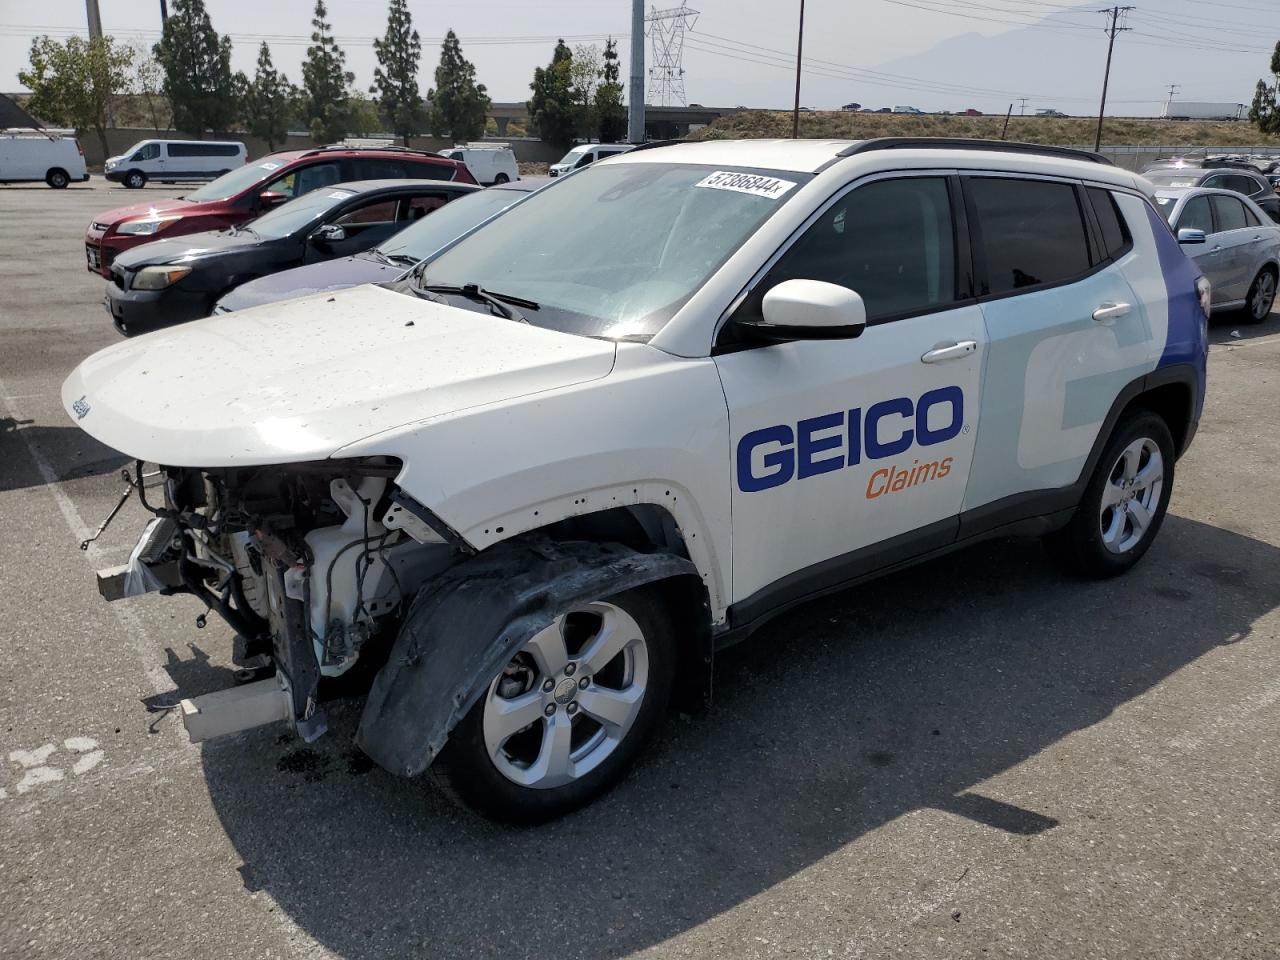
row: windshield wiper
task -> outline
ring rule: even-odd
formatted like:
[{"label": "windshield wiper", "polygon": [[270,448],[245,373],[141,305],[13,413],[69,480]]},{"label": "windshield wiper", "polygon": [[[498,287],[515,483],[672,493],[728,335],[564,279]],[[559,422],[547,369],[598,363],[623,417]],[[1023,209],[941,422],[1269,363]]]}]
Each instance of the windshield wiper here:
[{"label": "windshield wiper", "polygon": [[412,266],[417,264],[420,258],[414,257],[407,254],[387,254],[377,251],[378,255],[387,262],[396,264]]},{"label": "windshield wiper", "polygon": [[519,306],[528,309],[536,310],[541,307],[537,302],[514,296],[485,290],[477,284],[451,285],[428,284],[426,285],[414,285],[414,290],[426,293],[463,296],[474,301],[485,303],[509,320],[525,323],[530,323],[515,307]]}]

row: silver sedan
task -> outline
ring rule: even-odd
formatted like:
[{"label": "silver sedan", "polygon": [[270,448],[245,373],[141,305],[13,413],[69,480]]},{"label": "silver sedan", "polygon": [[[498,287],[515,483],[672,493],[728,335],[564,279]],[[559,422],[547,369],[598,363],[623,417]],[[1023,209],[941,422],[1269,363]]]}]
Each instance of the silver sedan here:
[{"label": "silver sedan", "polygon": [[1212,308],[1215,312],[1242,308],[1251,322],[1260,323],[1269,315],[1277,292],[1277,281],[1280,277],[1280,229],[1253,201],[1232,191],[1199,187],[1183,189],[1170,188],[1156,191],[1157,206],[1174,231],[1185,252],[1195,260],[1212,285]]}]

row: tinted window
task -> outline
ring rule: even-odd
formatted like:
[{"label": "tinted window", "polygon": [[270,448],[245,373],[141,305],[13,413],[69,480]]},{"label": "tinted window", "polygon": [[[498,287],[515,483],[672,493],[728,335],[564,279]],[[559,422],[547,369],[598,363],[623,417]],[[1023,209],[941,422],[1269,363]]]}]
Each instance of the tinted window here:
[{"label": "tinted window", "polygon": [[1261,192],[1260,188],[1257,182],[1250,177],[1239,175],[1232,175],[1225,178],[1225,188],[1246,195],[1252,195]]},{"label": "tinted window", "polygon": [[394,198],[371,202],[347,211],[334,222],[345,225],[350,224],[387,223],[395,220],[398,200]]},{"label": "tinted window", "polygon": [[268,184],[263,190],[280,193],[290,197],[299,197],[317,188],[338,183],[341,179],[338,163],[331,161],[298,168]]},{"label": "tinted window", "polygon": [[1213,225],[1207,196],[1200,195],[1192,198],[1185,204],[1177,225],[1178,229],[1188,228],[1201,230],[1208,234],[1213,232]]},{"label": "tinted window", "polygon": [[141,161],[158,159],[160,155],[160,148],[159,144],[151,143],[137,150],[130,159],[133,161]]},{"label": "tinted window", "polygon": [[1234,198],[1221,196],[1214,196],[1210,198],[1217,221],[1217,227],[1219,231],[1226,231],[1246,228],[1247,224],[1244,214],[1244,204]]},{"label": "tinted window", "polygon": [[385,158],[356,158],[351,161],[353,171],[351,179],[357,180],[374,179],[402,179],[406,177],[404,160]]},{"label": "tinted window", "polygon": [[1068,184],[1034,180],[986,178],[971,178],[968,183],[973,215],[985,267],[982,293],[1000,294],[1024,288],[1067,280],[1082,275],[1090,269],[1089,246],[1075,188]]},{"label": "tinted window", "polygon": [[1087,193],[1101,230],[1104,247],[1109,258],[1116,258],[1129,247],[1131,240],[1125,223],[1111,192],[1105,189],[1089,188]]},{"label": "tinted window", "polygon": [[450,197],[444,194],[430,194],[432,195],[415,196],[410,198],[406,218],[410,221],[417,221],[427,214],[439,208],[449,201]]},{"label": "tinted window", "polygon": [[1248,225],[1254,227],[1261,226],[1261,222],[1250,207],[1248,205],[1244,205],[1245,216]]},{"label": "tinted window", "polygon": [[231,144],[195,144],[169,143],[168,148],[168,154],[172,157],[196,157],[235,156],[239,154],[238,146]]},{"label": "tinted window", "polygon": [[823,214],[783,256],[756,289],[749,311],[759,314],[759,300],[769,289],[785,280],[799,278],[825,281],[853,289],[863,298],[869,320],[939,308],[956,300],[954,235],[947,184],[943,178],[905,178],[869,183],[848,193]]},{"label": "tinted window", "polygon": [[417,179],[452,180],[455,174],[455,168],[451,165],[447,165],[427,160],[415,160],[406,158],[404,165],[405,172],[401,176]]}]

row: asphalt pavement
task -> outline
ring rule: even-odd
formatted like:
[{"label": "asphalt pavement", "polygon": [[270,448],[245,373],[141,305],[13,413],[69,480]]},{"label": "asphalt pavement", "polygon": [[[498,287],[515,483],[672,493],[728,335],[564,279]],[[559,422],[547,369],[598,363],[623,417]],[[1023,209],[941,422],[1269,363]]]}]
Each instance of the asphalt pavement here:
[{"label": "asphalt pavement", "polygon": [[99,210],[183,191],[149,185],[141,195],[94,180],[88,187],[0,186],[0,957],[33,958],[666,958],[1277,958],[1280,944],[1280,314],[1257,328],[1228,317],[1214,323],[1208,401],[1197,440],[1179,467],[1170,515],[1153,549],[1130,576],[1099,584],[1061,578],[1034,541],[992,542],[791,612],[717,660],[714,707],[703,717],[671,716],[655,746],[621,787],[585,811],[539,829],[499,828],[453,806],[427,782],[400,780],[372,766],[350,745],[359,702],[335,704],[329,734],[309,747],[271,728],[202,746],[190,745],[167,703],[230,684],[231,632],[215,620],[199,631],[192,599],[148,597],[110,605],[98,599],[92,570],[124,561],[146,515],[131,501],[103,540],[83,553],[77,545],[117,501],[124,458],[79,432],[60,407],[59,384],[82,357],[117,340],[101,302],[105,281],[85,270],[82,229]]}]

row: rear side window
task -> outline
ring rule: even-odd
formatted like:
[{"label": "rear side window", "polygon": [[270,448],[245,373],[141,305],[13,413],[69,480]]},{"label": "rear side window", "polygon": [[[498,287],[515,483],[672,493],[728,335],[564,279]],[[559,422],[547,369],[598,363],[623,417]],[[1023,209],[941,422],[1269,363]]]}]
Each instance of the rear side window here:
[{"label": "rear side window", "polygon": [[1233,175],[1225,177],[1225,185],[1227,189],[1249,196],[1256,194],[1260,192],[1260,188],[1258,183],[1250,177],[1239,175]]},{"label": "rear side window", "polygon": [[402,179],[406,177],[405,164],[403,160],[386,158],[355,158],[352,162],[353,172],[352,179],[357,180],[386,179]]},{"label": "rear side window", "polygon": [[1091,266],[1089,244],[1075,188],[1070,184],[1026,179],[970,178],[967,182],[972,219],[976,228],[977,252],[986,266],[980,293],[997,295],[1026,288],[1067,281],[1088,272]]},{"label": "rear side window", "polygon": [[406,159],[407,176],[416,179],[453,180],[456,169],[450,165],[435,163],[425,160],[410,160]]},{"label": "rear side window", "polygon": [[1214,196],[1210,198],[1216,218],[1219,232],[1246,228],[1247,224],[1244,205],[1234,198],[1222,196]]},{"label": "rear side window", "polygon": [[[956,254],[949,193],[946,181],[938,176],[877,181],[858,187],[840,198],[792,245],[757,288],[759,297],[784,280],[800,278],[829,282],[852,289],[863,298],[869,322],[938,309],[956,301]],[[759,302],[752,304],[753,312],[759,313]]]},{"label": "rear side window", "polygon": [[1207,196],[1199,195],[1187,201],[1179,218],[1177,229],[1185,228],[1202,230],[1207,234],[1214,232],[1212,218]]},{"label": "rear side window", "polygon": [[1088,196],[1102,235],[1103,246],[1108,259],[1115,259],[1128,250],[1131,244],[1131,238],[1111,192],[1100,188],[1088,188],[1086,192]]},{"label": "rear side window", "polygon": [[225,156],[238,156],[239,148],[233,144],[194,144],[170,143],[167,148],[170,157],[189,157],[206,156],[210,157]]},{"label": "rear side window", "polygon": [[1248,205],[1244,205],[1244,210],[1246,219],[1248,226],[1255,227],[1262,225],[1260,220]]}]

